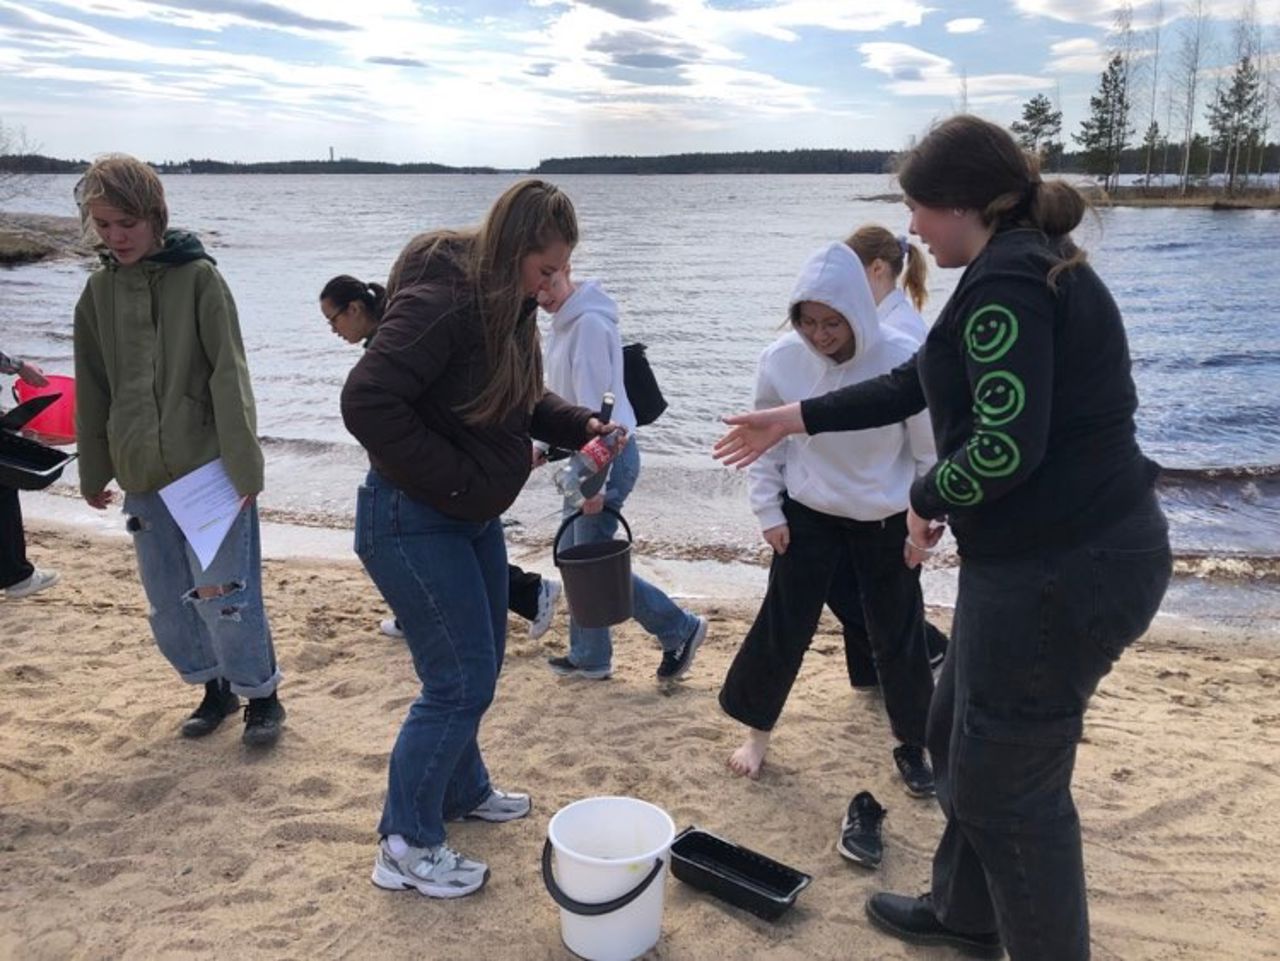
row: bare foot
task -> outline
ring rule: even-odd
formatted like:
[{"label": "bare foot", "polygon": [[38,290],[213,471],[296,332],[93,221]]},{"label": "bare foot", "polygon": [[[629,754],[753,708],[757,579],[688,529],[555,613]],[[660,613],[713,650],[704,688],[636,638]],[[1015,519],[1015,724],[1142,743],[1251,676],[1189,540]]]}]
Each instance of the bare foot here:
[{"label": "bare foot", "polygon": [[727,766],[736,774],[754,779],[758,778],[767,750],[771,732],[749,729],[747,739],[728,759]]}]

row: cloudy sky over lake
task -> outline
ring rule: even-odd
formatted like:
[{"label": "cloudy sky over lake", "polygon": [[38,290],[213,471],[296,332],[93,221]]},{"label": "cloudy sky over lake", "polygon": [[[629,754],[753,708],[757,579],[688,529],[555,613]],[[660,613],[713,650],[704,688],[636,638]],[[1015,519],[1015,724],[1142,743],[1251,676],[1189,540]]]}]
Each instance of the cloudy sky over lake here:
[{"label": "cloudy sky over lake", "polygon": [[[548,156],[787,148],[802,146],[900,148],[908,137],[961,106],[963,86],[970,109],[1007,123],[1036,92],[1060,98],[1068,132],[1076,130],[1106,59],[1107,31],[1118,3],[1107,0],[966,0],[928,4],[914,0],[471,0],[455,3],[402,0],[0,0],[0,124],[20,129],[46,154],[77,158],[120,149],[154,160],[200,157],[244,161],[349,156],[365,159],[524,167]],[[1242,0],[1210,0],[1218,61],[1229,59],[1231,21],[1241,12]],[[1161,59],[1171,62],[1180,29],[1181,0],[1166,0]],[[1280,0],[1258,0],[1270,48],[1279,46]],[[1134,2],[1135,25],[1148,28],[1156,3]]]}]

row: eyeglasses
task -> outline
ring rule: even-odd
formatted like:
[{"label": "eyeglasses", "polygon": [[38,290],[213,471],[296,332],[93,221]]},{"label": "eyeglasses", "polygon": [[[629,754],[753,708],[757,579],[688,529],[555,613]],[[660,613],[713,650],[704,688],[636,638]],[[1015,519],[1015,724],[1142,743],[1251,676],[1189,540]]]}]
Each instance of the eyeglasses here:
[{"label": "eyeglasses", "polygon": [[333,326],[342,315],[346,313],[350,306],[349,304],[341,308],[340,308],[330,315],[326,314],[324,315],[330,326]]}]

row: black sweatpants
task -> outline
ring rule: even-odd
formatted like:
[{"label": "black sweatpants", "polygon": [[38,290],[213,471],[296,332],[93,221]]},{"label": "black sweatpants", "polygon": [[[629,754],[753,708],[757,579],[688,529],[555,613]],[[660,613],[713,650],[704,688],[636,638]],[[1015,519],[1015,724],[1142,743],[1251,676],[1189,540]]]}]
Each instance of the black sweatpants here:
[{"label": "black sweatpants", "polygon": [[774,554],[766,595],[758,614],[730,668],[719,696],[721,707],[731,716],[756,730],[773,730],[815,631],[845,549],[861,590],[861,604],[891,726],[899,742],[923,747],[933,683],[925,644],[923,606],[918,570],[906,568],[902,549],[906,535],[905,512],[877,522],[860,522],[815,511],[789,499],[782,505],[790,530],[790,545],[784,554]]},{"label": "black sweatpants", "polygon": [[18,490],[0,485],[0,590],[23,582],[32,575],[34,568],[27,560],[25,548],[25,537]]},{"label": "black sweatpants", "polygon": [[508,610],[529,621],[537,618],[542,578],[539,573],[524,570],[514,565],[508,564]]}]

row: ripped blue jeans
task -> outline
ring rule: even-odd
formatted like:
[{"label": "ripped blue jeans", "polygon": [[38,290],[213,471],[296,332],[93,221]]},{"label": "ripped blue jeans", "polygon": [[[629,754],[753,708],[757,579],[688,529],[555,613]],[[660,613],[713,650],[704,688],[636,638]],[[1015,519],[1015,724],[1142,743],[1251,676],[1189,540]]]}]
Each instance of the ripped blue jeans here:
[{"label": "ripped blue jeans", "polygon": [[[208,569],[203,570],[158,493],[130,493],[125,495],[123,511],[136,549],[140,577],[150,605],[149,621],[159,649],[185,682],[198,685],[217,678],[227,679],[233,692],[248,698],[268,696],[281,681],[264,607],[261,584],[261,558],[258,511],[255,503],[241,510]],[[199,598],[196,592],[201,587],[224,588],[219,596]]]}]

